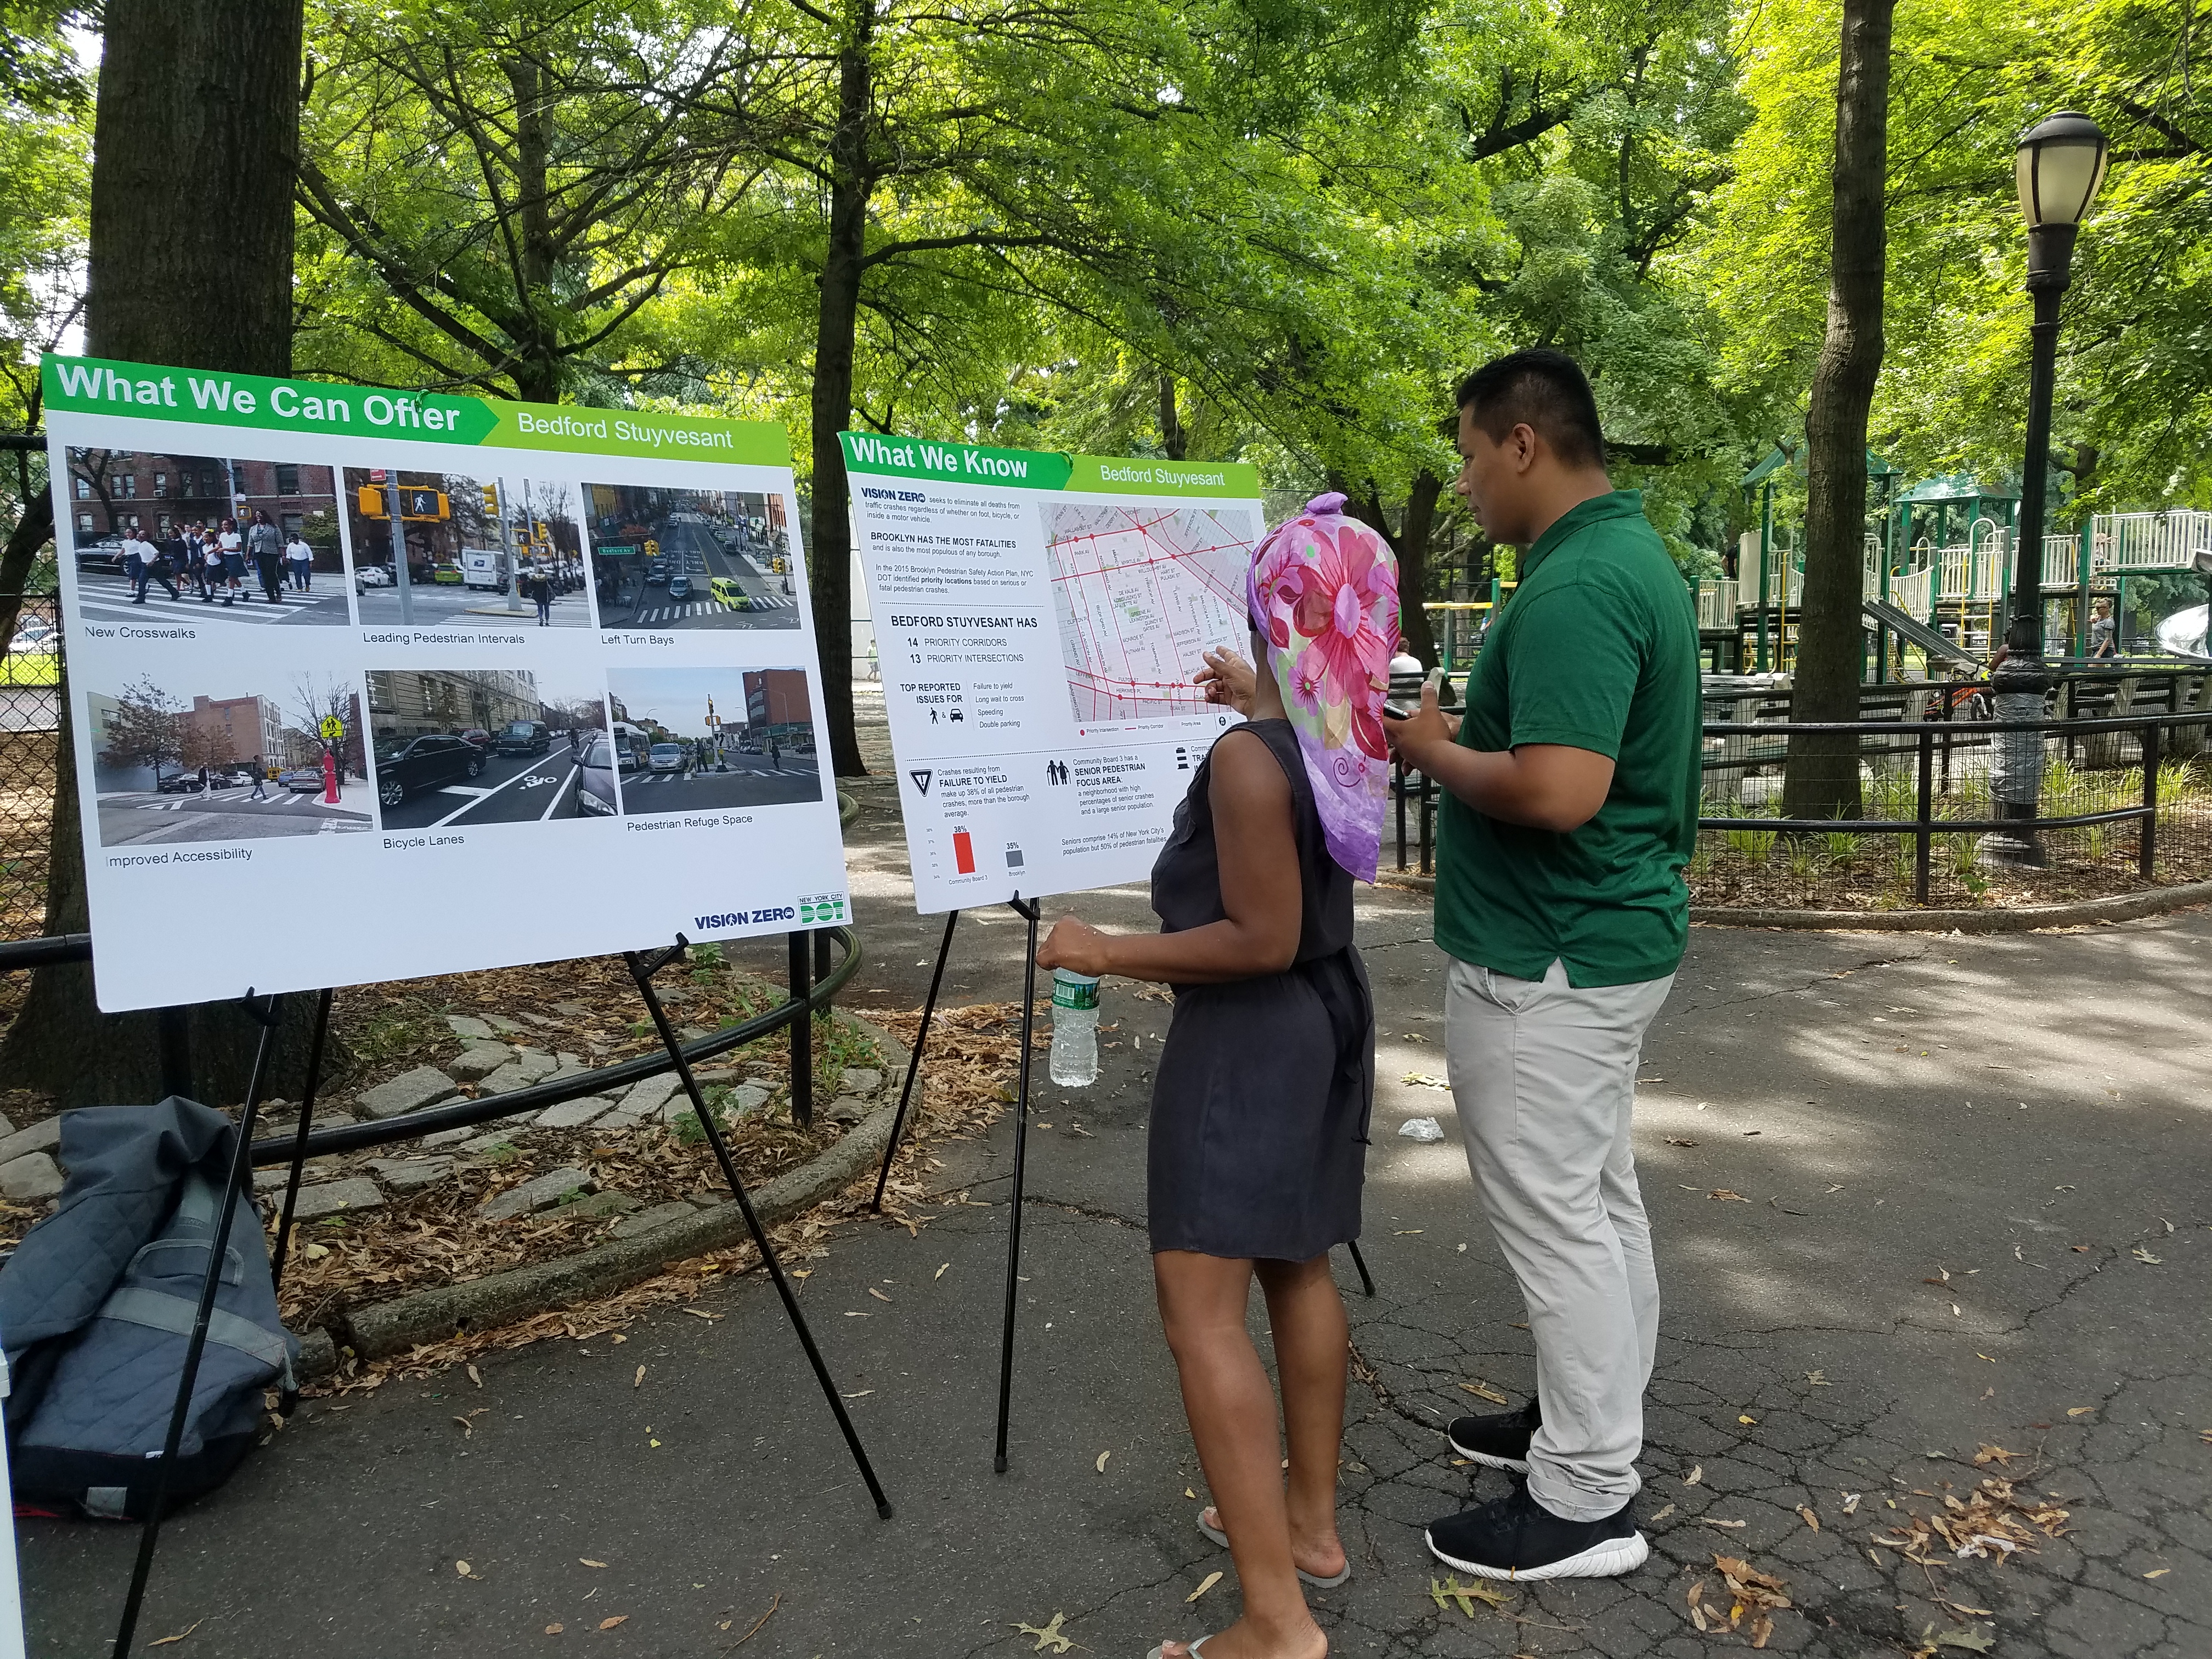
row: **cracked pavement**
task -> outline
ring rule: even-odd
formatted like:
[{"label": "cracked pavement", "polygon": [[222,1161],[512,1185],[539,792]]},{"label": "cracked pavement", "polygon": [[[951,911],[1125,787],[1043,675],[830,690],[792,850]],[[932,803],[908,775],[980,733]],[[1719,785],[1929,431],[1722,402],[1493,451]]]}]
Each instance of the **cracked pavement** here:
[{"label": "cracked pavement", "polygon": [[[1453,1467],[1440,1428],[1481,1383],[1520,1401],[1534,1378],[1520,1300],[1474,1207],[1448,1095],[1404,1079],[1441,1074],[1442,969],[1424,896],[1386,886],[1363,898],[1359,925],[1382,1030],[1363,1245],[1379,1290],[1370,1301],[1339,1251],[1356,1351],[1341,1498],[1352,1582],[1312,1597],[1337,1655],[1680,1659],[1749,1639],[1696,1632],[1684,1595],[1718,1551],[1788,1583],[1768,1651],[1849,1658],[1911,1652],[1928,1632],[1988,1638],[1997,1658],[2204,1659],[2212,1641],[2212,1389],[2203,1364],[2212,1296],[2204,1027],[2212,921],[2201,915],[2023,937],[1808,935],[1702,927],[1645,1051],[1637,1143],[1665,1298],[1638,1505],[1654,1557],[1625,1579],[1512,1586],[1504,1611],[1437,1607],[1421,1527],[1504,1477]],[[1194,1529],[1204,1493],[1154,1314],[1141,1218],[1149,1070],[1169,1009],[1109,981],[1100,1083],[1075,1091],[1039,1082],[1032,1119],[1010,1473],[990,1465],[1012,1133],[941,1147],[921,1232],[869,1223],[841,1231],[801,1297],[898,1515],[878,1522],[770,1289],[758,1275],[651,1316],[613,1341],[553,1342],[480,1361],[481,1391],[458,1373],[307,1407],[222,1491],[168,1523],[143,1632],[161,1637],[198,1623],[178,1655],[538,1655],[581,1641],[608,1655],[723,1655],[769,1610],[745,1656],[1029,1654],[1057,1612],[1079,1654],[1129,1659],[1234,1618],[1234,1576],[1186,1601],[1226,1559]],[[97,1654],[114,1626],[136,1534],[120,1528],[21,1522],[33,1654]],[[856,913],[867,954],[850,1006],[918,1006],[942,921],[913,916],[885,781],[870,781],[852,848]],[[1998,1473],[2072,1511],[2068,1534],[2008,1559],[1915,1566],[1869,1540]],[[953,1002],[1018,996],[1022,926],[1004,910],[963,919],[945,994]],[[1090,920],[1147,926],[1141,889],[1078,900]],[[1425,1146],[1396,1131],[1428,1115],[1447,1138]],[[779,940],[750,953],[780,972]],[[1977,1468],[1985,1444],[2020,1456]]]}]

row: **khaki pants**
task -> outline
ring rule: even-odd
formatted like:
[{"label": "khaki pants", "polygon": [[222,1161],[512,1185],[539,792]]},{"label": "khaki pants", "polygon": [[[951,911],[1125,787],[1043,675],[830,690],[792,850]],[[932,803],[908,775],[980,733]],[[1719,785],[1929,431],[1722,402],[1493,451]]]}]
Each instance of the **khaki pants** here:
[{"label": "khaki pants", "polygon": [[1448,1069],[1474,1182],[1491,1226],[1522,1288],[1535,1349],[1542,1423],[1530,1449],[1529,1492],[1544,1508],[1568,1520],[1598,1520],[1621,1510],[1641,1485],[1632,1466],[1642,1448],[1642,1396],[1653,1364],[1660,1304],[1648,1222],[1638,1190],[1630,1140],[1634,1084],[1643,1034],[1663,1002],[1674,979],[1576,990],[1556,959],[1541,981],[1522,981],[1455,959],[1448,971],[1446,1006]]}]

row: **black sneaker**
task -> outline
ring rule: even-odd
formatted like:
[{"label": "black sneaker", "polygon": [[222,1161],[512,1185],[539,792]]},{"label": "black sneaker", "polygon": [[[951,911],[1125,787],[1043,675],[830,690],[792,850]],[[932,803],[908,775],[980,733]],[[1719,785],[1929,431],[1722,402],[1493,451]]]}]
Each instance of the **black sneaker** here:
[{"label": "black sneaker", "polygon": [[1452,1449],[1461,1455],[1481,1465],[1525,1474],[1528,1468],[1528,1454],[1534,1434],[1542,1421],[1538,1401],[1533,1397],[1526,1406],[1515,1412],[1458,1417],[1451,1421],[1448,1431]]},{"label": "black sneaker", "polygon": [[1524,1486],[1517,1485],[1510,1495],[1431,1524],[1425,1536],[1433,1556],[1450,1567],[1485,1578],[1537,1580],[1573,1577],[1607,1577],[1627,1573],[1644,1563],[1650,1553],[1648,1542],[1632,1522],[1630,1504],[1600,1522],[1571,1522],[1553,1515],[1533,1498]]}]

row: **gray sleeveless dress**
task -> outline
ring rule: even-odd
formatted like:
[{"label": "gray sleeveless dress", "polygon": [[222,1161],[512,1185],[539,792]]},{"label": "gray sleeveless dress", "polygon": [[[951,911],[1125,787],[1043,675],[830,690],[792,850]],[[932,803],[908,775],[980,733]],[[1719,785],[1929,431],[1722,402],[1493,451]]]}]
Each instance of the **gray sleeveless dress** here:
[{"label": "gray sleeveless dress", "polygon": [[[1304,1261],[1359,1235],[1364,1156],[1373,1094],[1373,1013],[1365,969],[1352,943],[1352,878],[1328,854],[1297,738],[1287,720],[1253,720],[1240,729],[1266,743],[1291,781],[1303,908],[1298,951],[1291,969],[1239,981],[1176,988],[1175,1012],[1156,1079],[1148,1139],[1148,1215],[1152,1249]],[[1224,920],[1209,787],[1211,757],[1197,770],[1152,872],[1152,905],[1168,933]]]}]

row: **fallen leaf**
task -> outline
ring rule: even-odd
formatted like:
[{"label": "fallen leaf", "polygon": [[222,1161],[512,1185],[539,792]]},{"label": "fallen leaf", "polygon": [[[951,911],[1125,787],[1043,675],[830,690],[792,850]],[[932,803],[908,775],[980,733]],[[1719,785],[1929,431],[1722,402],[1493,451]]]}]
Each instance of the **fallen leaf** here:
[{"label": "fallen leaf", "polygon": [[2008,1467],[2009,1462],[2023,1455],[1992,1443],[1983,1443],[1972,1460],[1978,1466],[1995,1462],[2002,1467]]},{"label": "fallen leaf", "polygon": [[868,1294],[884,1303],[889,1304],[893,1300],[876,1287],[871,1286],[868,1290]]},{"label": "fallen leaf", "polygon": [[933,1276],[933,1280],[941,1279],[951,1265],[949,1261],[940,1265]]},{"label": "fallen leaf", "polygon": [[1404,1074],[1404,1083],[1416,1086],[1441,1090],[1448,1090],[1449,1086],[1445,1079],[1422,1073],[1410,1072]]},{"label": "fallen leaf", "polygon": [[2149,1265],[2158,1265],[2162,1263],[2163,1258],[2150,1252],[2141,1245],[2131,1249],[2131,1255],[2138,1261]]},{"label": "fallen leaf", "polygon": [[2092,1413],[2098,1408],[2093,1406],[2069,1407],[2066,1414],[2069,1417],[2078,1417]]},{"label": "fallen leaf", "polygon": [[1196,1601],[1221,1580],[1224,1575],[1221,1571],[1215,1571],[1204,1578],[1185,1599],[1187,1603]]},{"label": "fallen leaf", "polygon": [[1049,1643],[1055,1653],[1065,1654],[1074,1645],[1070,1638],[1061,1633],[1064,1614],[1056,1611],[1048,1624],[1042,1627],[1018,1622],[1012,1626],[1019,1633],[1034,1636],[1037,1638],[1034,1650],[1042,1652]]},{"label": "fallen leaf", "polygon": [[1861,1503],[1863,1495],[1856,1492],[1847,1492],[1843,1495],[1842,1510],[1846,1515],[1854,1514]]},{"label": "fallen leaf", "polygon": [[619,1334],[612,1334],[610,1338],[610,1341],[613,1344],[623,1344],[629,1340],[625,1335]]},{"label": "fallen leaf", "polygon": [[1740,1414],[1737,1419],[1740,1425],[1756,1425],[1758,1420],[1755,1417],[1747,1414]]},{"label": "fallen leaf", "polygon": [[1674,1513],[1677,1506],[1670,1502],[1649,1517],[1648,1524],[1655,1524]]},{"label": "fallen leaf", "polygon": [[1965,1627],[1934,1634],[1931,1638],[1923,1632],[1923,1642],[1927,1644],[1926,1650],[1931,1652],[1937,1649],[1948,1647],[1984,1653],[1989,1652],[1994,1644],[1993,1638]]},{"label": "fallen leaf", "polygon": [[1820,1530],[1820,1523],[1816,1513],[1808,1505],[1801,1505],[1797,1507],[1796,1512],[1810,1528],[1816,1533]]},{"label": "fallen leaf", "polygon": [[633,1389],[641,1388],[647,1373],[647,1367],[641,1364],[637,1366],[634,1374]]},{"label": "fallen leaf", "polygon": [[1432,1577],[1428,1592],[1440,1610],[1455,1601],[1464,1615],[1471,1620],[1475,1617],[1474,1603],[1479,1601],[1493,1610],[1502,1609],[1512,1599],[1504,1592],[1489,1588],[1479,1581],[1462,1587],[1455,1576],[1440,1583]]},{"label": "fallen leaf", "polygon": [[603,1620],[597,1627],[603,1631],[613,1628],[626,1621],[629,1615],[614,1615]]},{"label": "fallen leaf", "polygon": [[1751,1644],[1753,1649],[1765,1649],[1772,1634],[1774,1627],[1771,1617],[1761,1612],[1754,1620],[1753,1626],[1753,1640]]},{"label": "fallen leaf", "polygon": [[552,1635],[562,1633],[565,1627],[563,1624],[556,1621],[547,1626],[544,1629],[544,1634]]},{"label": "fallen leaf", "polygon": [[1112,1451],[1109,1449],[1099,1454],[1096,1461],[1095,1468],[1097,1472],[1101,1474],[1104,1472]]},{"label": "fallen leaf", "polygon": [[711,1322],[720,1321],[724,1316],[696,1308],[686,1306],[680,1310]]},{"label": "fallen leaf", "polygon": [[1491,1387],[1485,1381],[1472,1383],[1463,1382],[1457,1385],[1462,1390],[1497,1404],[1508,1405],[1511,1403],[1508,1396]]},{"label": "fallen leaf", "polygon": [[482,1378],[475,1364],[471,1363],[465,1367],[466,1376],[474,1386],[479,1389],[483,1387]]},{"label": "fallen leaf", "polygon": [[1693,1139],[1685,1137],[1669,1135],[1663,1138],[1667,1145],[1686,1148],[1694,1147],[1699,1144]]},{"label": "fallen leaf", "polygon": [[2143,1577],[2149,1580],[2154,1580],[2166,1575],[2172,1570],[2168,1568],[2162,1568],[2142,1574]]},{"label": "fallen leaf", "polygon": [[587,1558],[578,1558],[581,1565],[596,1569],[605,1569],[609,1565],[604,1561],[593,1559]]},{"label": "fallen leaf", "polygon": [[475,1573],[471,1563],[465,1559],[458,1559],[455,1564],[458,1576],[464,1578],[476,1578],[479,1577]]},{"label": "fallen leaf", "polygon": [[1684,1480],[1684,1485],[1694,1486],[1701,1483],[1703,1477],[1702,1464],[1693,1467],[1692,1471]]},{"label": "fallen leaf", "polygon": [[1711,1190],[1707,1194],[1708,1199],[1728,1201],[1740,1201],[1748,1203],[1752,1201],[1736,1191],[1726,1188]]},{"label": "fallen leaf", "polygon": [[1826,1378],[1823,1370],[1816,1369],[1805,1373],[1808,1386],[1832,1386]]},{"label": "fallen leaf", "polygon": [[165,1645],[180,1642],[189,1636],[205,1620],[203,1617],[184,1630],[173,1635],[156,1639],[148,1644],[149,1647]]},{"label": "fallen leaf", "polygon": [[472,1426],[468,1418],[461,1416],[454,1416],[452,1420],[463,1428],[465,1438],[472,1437]]},{"label": "fallen leaf", "polygon": [[1702,1523],[1725,1529],[1741,1529],[1747,1526],[1747,1522],[1740,1519],[1735,1520],[1720,1519],[1708,1516],[1700,1516],[1696,1518]]},{"label": "fallen leaf", "polygon": [[1394,1232],[1393,1236],[1403,1237],[1407,1236],[1418,1236],[1425,1232],[1425,1229],[1416,1229],[1414,1230],[1401,1230]]},{"label": "fallen leaf", "polygon": [[1197,1495],[1192,1488],[1187,1486],[1183,1495],[1188,1499],[1195,1499]]}]

